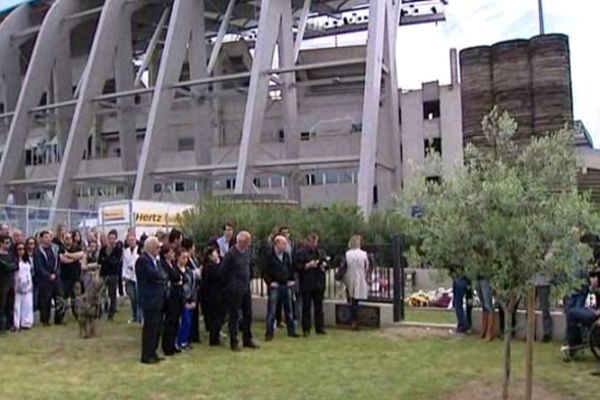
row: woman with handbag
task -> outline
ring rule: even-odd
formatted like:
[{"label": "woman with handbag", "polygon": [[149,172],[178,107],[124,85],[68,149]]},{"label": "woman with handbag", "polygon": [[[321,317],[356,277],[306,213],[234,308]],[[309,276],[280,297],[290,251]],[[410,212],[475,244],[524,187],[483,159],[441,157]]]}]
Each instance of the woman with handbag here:
[{"label": "woman with handbag", "polygon": [[359,301],[368,299],[368,285],[366,279],[366,272],[369,266],[369,261],[367,253],[361,249],[362,238],[358,235],[351,236],[348,246],[349,250],[346,252],[345,259],[346,270],[344,276],[344,281],[346,285],[349,301],[351,304],[351,326],[353,330],[358,330],[358,319]]},{"label": "woman with handbag", "polygon": [[34,322],[33,299],[33,289],[32,266],[24,243],[16,243],[16,254],[19,264],[19,268],[15,275],[15,290],[14,321],[14,330],[24,329],[28,329],[32,327]]}]

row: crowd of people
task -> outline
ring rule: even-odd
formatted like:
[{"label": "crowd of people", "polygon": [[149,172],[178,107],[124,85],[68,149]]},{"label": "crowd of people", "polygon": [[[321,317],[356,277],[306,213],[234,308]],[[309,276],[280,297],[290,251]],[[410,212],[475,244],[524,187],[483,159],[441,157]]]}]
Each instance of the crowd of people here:
[{"label": "crowd of people", "polygon": [[[144,233],[139,239],[131,229],[121,241],[115,229],[105,234],[92,228],[84,237],[78,230],[70,232],[61,227],[54,232],[45,229],[33,237],[24,239],[22,232],[4,224],[0,226],[0,333],[31,328],[34,324],[34,311],[38,311],[41,325],[50,325],[52,313],[54,324],[63,324],[68,311],[77,320],[77,295],[88,288],[94,280],[102,281],[105,296],[95,316],[112,320],[118,311],[118,296],[127,296],[132,311],[128,323],[142,324],[142,340],[141,363],[153,364],[165,359],[158,355],[159,343],[165,356],[172,356],[192,348],[192,343],[200,341],[200,314],[211,346],[219,346],[223,337],[229,337],[229,345],[234,352],[243,348],[260,348],[252,334],[252,300],[251,283],[258,273],[268,287],[268,300],[265,341],[273,341],[277,327],[286,327],[288,336],[294,338],[302,337],[296,330],[302,328],[302,336],[309,337],[313,326],[316,334],[326,334],[323,311],[326,269],[330,260],[319,247],[319,236],[314,233],[295,244],[288,226],[278,227],[258,250],[252,244],[252,235],[247,231],[236,232],[233,223],[225,223],[221,233],[201,244],[203,250],[197,254],[196,243],[177,229],[147,237]],[[351,304],[352,326],[357,329],[358,302],[367,298],[366,270],[369,266],[367,253],[361,250],[361,238],[353,235],[346,254],[343,277]],[[241,344],[237,337],[241,329]]]},{"label": "crowd of people", "polygon": [[[463,270],[458,265],[450,268],[453,279],[453,307],[456,313],[457,321],[456,332],[460,334],[470,333],[472,324],[473,292],[477,293],[482,312],[482,321],[481,338],[490,341],[494,339],[496,335],[503,336],[506,324],[510,324],[511,335],[515,337],[517,320],[518,304],[524,299],[519,299],[511,315],[506,317],[503,309],[495,300],[495,293],[488,277],[481,276],[471,279],[465,275]],[[573,288],[563,299],[563,303],[566,320],[566,345],[571,348],[575,348],[581,345],[583,340],[582,329],[589,330],[595,323],[600,325],[600,306],[592,307],[588,302],[590,295],[596,294],[596,298],[600,299],[600,268],[600,253],[592,268],[587,269],[582,266],[576,270],[576,276],[582,283]],[[542,342],[550,342],[554,336],[553,322],[551,314],[551,288],[558,283],[558,278],[552,279],[542,274],[537,274],[535,282],[536,299],[542,314]],[[498,308],[499,330],[495,328],[495,312]],[[509,316],[511,321],[506,321]]]}]

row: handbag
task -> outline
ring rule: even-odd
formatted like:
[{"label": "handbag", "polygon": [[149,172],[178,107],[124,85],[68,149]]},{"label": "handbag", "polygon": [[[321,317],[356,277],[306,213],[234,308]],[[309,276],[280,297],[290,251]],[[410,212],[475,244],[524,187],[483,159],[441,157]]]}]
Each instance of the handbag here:
[{"label": "handbag", "polygon": [[345,276],[347,272],[347,264],[345,258],[344,258],[340,266],[336,271],[335,276],[335,280],[338,281],[343,281]]}]

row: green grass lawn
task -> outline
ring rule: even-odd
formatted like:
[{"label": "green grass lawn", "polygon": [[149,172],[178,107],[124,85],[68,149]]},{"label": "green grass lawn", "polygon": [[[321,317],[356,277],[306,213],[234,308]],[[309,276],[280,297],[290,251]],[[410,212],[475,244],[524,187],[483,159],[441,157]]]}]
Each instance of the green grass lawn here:
[{"label": "green grass lawn", "polygon": [[[76,325],[71,322],[67,326],[37,327],[30,331],[0,337],[0,399],[286,399],[441,399],[449,391],[456,390],[462,382],[500,382],[502,361],[501,342],[483,343],[474,338],[438,337],[412,337],[394,332],[329,330],[329,335],[290,339],[279,333],[273,342],[264,344],[260,350],[246,350],[235,354],[225,347],[209,348],[205,342],[186,352],[157,365],[143,365],[139,363],[140,326],[126,324],[120,319],[114,323],[101,322],[101,337],[87,340],[78,338]],[[590,358],[577,363],[563,364],[558,351],[559,343],[536,345],[536,380],[571,399],[597,398],[600,382],[588,375],[594,366]],[[514,353],[515,376],[523,377],[523,342],[515,342]],[[255,335],[261,340],[263,331],[262,324],[254,324]]]},{"label": "green grass lawn", "polygon": [[424,309],[405,307],[405,320],[412,322],[421,322],[423,323],[428,322],[450,324],[456,324],[456,317],[453,310],[447,310],[443,309],[437,310],[424,310]]}]

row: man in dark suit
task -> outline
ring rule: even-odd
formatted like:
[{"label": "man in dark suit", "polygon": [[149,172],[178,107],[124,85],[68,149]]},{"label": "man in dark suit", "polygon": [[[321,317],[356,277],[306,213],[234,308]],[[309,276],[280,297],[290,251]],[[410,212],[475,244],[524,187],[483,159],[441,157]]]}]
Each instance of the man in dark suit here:
[{"label": "man in dark suit", "polygon": [[287,239],[282,236],[276,236],[273,241],[273,247],[267,260],[264,273],[264,278],[269,288],[268,293],[269,300],[268,305],[267,318],[266,341],[272,341],[274,334],[274,326],[276,317],[275,312],[278,304],[282,304],[285,315],[288,336],[293,337],[300,337],[296,334],[292,312],[291,297],[291,291],[295,283],[294,270],[292,264],[290,255],[287,251],[288,245]]},{"label": "man in dark suit", "polygon": [[145,364],[153,364],[165,359],[158,356],[157,352],[162,327],[164,306],[166,291],[167,277],[164,269],[159,266],[157,261],[157,257],[159,253],[159,240],[155,237],[149,237],[144,244],[144,252],[136,262],[135,267],[138,289],[138,301],[142,307],[144,319],[142,333],[142,343],[141,362]]},{"label": "man in dark suit", "polygon": [[259,347],[252,339],[251,327],[252,317],[252,301],[250,289],[250,282],[252,274],[251,269],[251,235],[247,232],[242,231],[237,236],[237,241],[235,246],[226,254],[222,264],[222,272],[224,284],[224,292],[228,301],[230,342],[232,351],[240,351],[237,335],[238,333],[238,317],[241,309],[242,318],[241,325],[243,336],[243,346],[255,349]]},{"label": "man in dark suit", "polygon": [[40,245],[36,250],[34,254],[34,264],[36,279],[39,286],[39,298],[40,320],[44,326],[49,324],[51,309],[51,303],[54,298],[55,310],[54,320],[55,324],[61,324],[66,310],[60,278],[59,269],[59,257],[57,251],[53,248],[51,234],[47,230],[40,233]]}]

